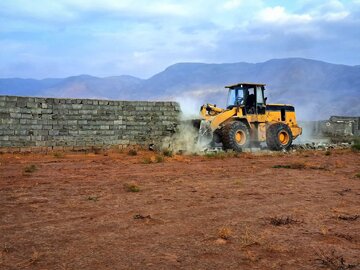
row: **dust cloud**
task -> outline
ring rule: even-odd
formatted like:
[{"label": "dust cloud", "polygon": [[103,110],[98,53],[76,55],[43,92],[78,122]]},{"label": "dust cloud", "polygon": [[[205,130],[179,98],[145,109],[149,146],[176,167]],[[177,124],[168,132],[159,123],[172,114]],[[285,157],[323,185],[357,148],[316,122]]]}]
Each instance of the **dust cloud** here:
[{"label": "dust cloud", "polygon": [[169,149],[175,153],[182,152],[188,154],[198,154],[202,153],[205,148],[211,141],[211,139],[205,137],[199,136],[199,127],[193,123],[193,119],[198,121],[201,119],[200,114],[200,108],[203,104],[201,100],[197,99],[192,96],[185,96],[174,98],[180,105],[182,113],[179,125],[176,132],[172,137],[170,141],[166,141],[161,148]]}]

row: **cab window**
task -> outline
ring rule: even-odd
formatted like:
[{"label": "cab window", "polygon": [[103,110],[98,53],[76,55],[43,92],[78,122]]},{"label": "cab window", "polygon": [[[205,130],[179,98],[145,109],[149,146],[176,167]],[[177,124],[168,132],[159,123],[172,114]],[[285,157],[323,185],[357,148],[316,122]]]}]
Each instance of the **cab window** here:
[{"label": "cab window", "polygon": [[256,103],[259,104],[264,104],[264,99],[263,94],[262,87],[258,86],[256,88]]}]

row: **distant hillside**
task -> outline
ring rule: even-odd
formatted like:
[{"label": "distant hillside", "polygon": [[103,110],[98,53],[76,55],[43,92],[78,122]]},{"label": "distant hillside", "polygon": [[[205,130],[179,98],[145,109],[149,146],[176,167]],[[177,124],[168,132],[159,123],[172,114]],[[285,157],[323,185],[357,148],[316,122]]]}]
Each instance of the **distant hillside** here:
[{"label": "distant hillside", "polygon": [[267,83],[268,101],[274,103],[290,103],[295,105],[299,119],[324,119],[334,114],[339,115],[360,115],[360,66],[354,66],[338,65],[314,60],[295,58],[289,59],[276,59],[261,63],[204,64],[200,63],[181,63],[173,65],[161,72],[146,80],[142,80],[131,76],[122,76],[99,78],[85,75],[59,79],[32,80],[28,79],[0,79],[0,94],[15,95],[65,97],[81,97],[138,100],[171,99],[182,101],[183,108],[190,104],[198,108],[202,103],[211,102],[223,107],[226,97],[226,91],[223,86],[243,81]]}]

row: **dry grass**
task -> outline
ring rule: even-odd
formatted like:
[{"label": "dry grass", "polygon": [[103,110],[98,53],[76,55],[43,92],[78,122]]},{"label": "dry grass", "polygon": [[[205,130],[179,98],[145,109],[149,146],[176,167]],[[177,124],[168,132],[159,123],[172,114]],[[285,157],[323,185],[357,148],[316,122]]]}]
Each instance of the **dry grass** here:
[{"label": "dry grass", "polygon": [[246,226],[244,233],[242,234],[240,238],[242,246],[245,246],[243,247],[259,244],[259,240],[257,236],[255,236]]},{"label": "dry grass", "polygon": [[103,149],[100,147],[92,147],[92,149],[91,149],[93,153],[97,155],[103,153]]},{"label": "dry grass", "polygon": [[136,156],[138,154],[136,150],[135,149],[131,149],[128,151],[128,155],[131,156]]},{"label": "dry grass", "polygon": [[140,188],[137,184],[133,183],[125,183],[124,186],[125,191],[130,192],[137,193],[135,192],[140,192]]},{"label": "dry grass", "polygon": [[227,151],[229,152],[215,152],[207,153],[204,155],[206,158],[215,159],[223,159],[228,158],[239,157],[240,155],[240,153],[232,151]]},{"label": "dry grass", "polygon": [[324,267],[324,266],[332,270],[340,270],[353,269],[357,269],[357,266],[359,266],[359,263],[351,264],[346,262],[343,256],[338,254],[336,254],[335,250],[332,250],[328,252],[326,252],[322,250],[315,250],[315,254],[319,257],[315,260],[318,262]]},{"label": "dry grass", "polygon": [[354,152],[355,151],[360,151],[360,138],[356,138],[353,142],[353,146],[352,144],[351,148]]},{"label": "dry grass", "polygon": [[2,251],[2,253],[11,253],[9,252],[13,251],[13,249],[8,243],[4,243]]},{"label": "dry grass", "polygon": [[38,251],[34,250],[30,258],[23,261],[17,264],[17,267],[19,267],[19,269],[24,269],[30,267],[31,265],[35,265],[40,259],[41,255]]},{"label": "dry grass", "polygon": [[155,155],[157,156],[147,157],[143,158],[142,162],[140,163],[146,164],[157,163],[161,163],[165,161],[165,160],[164,156],[160,155]]},{"label": "dry grass", "polygon": [[32,173],[36,171],[37,169],[36,165],[32,164],[27,166],[24,168],[24,173]]},{"label": "dry grass", "polygon": [[352,189],[346,188],[347,189],[343,189],[340,191],[336,191],[336,193],[342,196],[343,196],[352,191]]},{"label": "dry grass", "polygon": [[360,215],[340,215],[337,217],[339,220],[350,221],[356,221],[359,217],[360,219]]},{"label": "dry grass", "polygon": [[232,236],[233,234],[233,230],[232,232],[231,228],[227,227],[222,227],[218,229],[218,237],[225,240],[229,240]]},{"label": "dry grass", "polygon": [[160,155],[157,155],[155,158],[155,162],[157,163],[161,163],[165,161],[164,156]]},{"label": "dry grass", "polygon": [[328,235],[329,231],[328,227],[324,225],[322,225],[321,227],[320,225],[320,230],[321,234],[325,236],[326,235]]},{"label": "dry grass", "polygon": [[286,216],[282,217],[274,217],[270,218],[270,224],[274,226],[278,226],[289,225],[297,223],[299,223],[299,221],[294,219],[290,216]]},{"label": "dry grass", "polygon": [[52,155],[56,158],[64,158],[65,156],[65,154],[60,152],[56,152]]},{"label": "dry grass", "polygon": [[145,157],[144,159],[143,157],[142,163],[145,164],[151,164],[152,162],[151,158],[149,157]]},{"label": "dry grass", "polygon": [[164,156],[171,157],[173,156],[173,151],[167,148],[166,148],[162,150],[162,153]]},{"label": "dry grass", "polygon": [[97,196],[89,196],[88,195],[87,200],[96,202],[97,200],[98,202],[99,197]]},{"label": "dry grass", "polygon": [[139,214],[135,214],[133,217],[133,219],[141,219],[139,220],[147,219],[151,219],[151,216],[149,215],[143,216],[145,215]]},{"label": "dry grass", "polygon": [[234,185],[239,186],[243,186],[243,182],[240,180],[236,180],[234,183]]},{"label": "dry grass", "polygon": [[294,162],[294,163],[283,165],[275,165],[271,168],[276,168],[293,169],[304,169],[306,168],[306,164],[301,162]]}]

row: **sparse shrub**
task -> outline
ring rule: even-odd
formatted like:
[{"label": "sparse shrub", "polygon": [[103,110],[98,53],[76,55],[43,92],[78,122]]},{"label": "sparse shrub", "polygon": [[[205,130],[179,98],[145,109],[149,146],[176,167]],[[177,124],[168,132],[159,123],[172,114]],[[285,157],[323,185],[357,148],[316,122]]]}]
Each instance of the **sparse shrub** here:
[{"label": "sparse shrub", "polygon": [[333,250],[327,254],[323,251],[319,250],[321,251],[315,251],[318,258],[315,260],[318,262],[329,269],[334,270],[356,269],[359,264],[350,264],[346,262],[342,255],[335,254],[335,250]]},{"label": "sparse shrub", "polygon": [[275,165],[271,168],[276,168],[293,169],[302,169],[306,168],[306,165],[304,163],[298,162],[294,162],[296,163],[293,163],[285,165]]},{"label": "sparse shrub", "polygon": [[352,241],[354,239],[351,235],[339,233],[335,233],[335,237],[336,236],[340,238],[347,239],[345,240]]},{"label": "sparse shrub", "polygon": [[164,148],[166,149],[163,149],[162,153],[164,156],[171,157],[173,156],[173,151],[168,148]]},{"label": "sparse shrub", "polygon": [[213,159],[222,159],[234,157],[238,157],[241,155],[237,152],[231,151],[227,152],[215,152],[207,153],[206,152],[205,157]]},{"label": "sparse shrub", "polygon": [[148,164],[152,163],[152,162],[151,158],[147,157],[145,157],[142,161],[143,164]]},{"label": "sparse shrub", "polygon": [[57,152],[52,155],[56,158],[64,158],[65,156],[65,154],[63,153]]},{"label": "sparse shrub", "polygon": [[41,255],[38,251],[34,250],[33,251],[33,252],[31,256],[31,257],[26,264],[28,266],[35,264],[38,262],[41,256]]},{"label": "sparse shrub", "polygon": [[218,231],[218,237],[222,239],[227,240],[231,238],[233,234],[232,230],[230,229],[232,228],[226,227],[221,227]]},{"label": "sparse shrub", "polygon": [[92,151],[95,152],[93,153],[97,155],[102,153],[103,151],[103,149],[99,147],[92,147]]},{"label": "sparse shrub", "polygon": [[356,173],[355,176],[355,178],[360,178],[360,173]]},{"label": "sparse shrub", "polygon": [[217,154],[218,153],[207,153],[203,156],[205,157],[210,158],[216,158]]},{"label": "sparse shrub", "polygon": [[[30,257],[31,258],[27,258],[17,263],[17,269],[25,269],[34,268],[30,266],[37,264],[42,256],[42,254],[37,251],[33,248],[33,251]],[[9,269],[8,267],[7,269]]]},{"label": "sparse shrub", "polygon": [[24,168],[24,172],[27,173],[32,173],[36,171],[37,169],[36,165],[32,164],[32,165],[27,166]]},{"label": "sparse shrub", "polygon": [[302,169],[306,168],[306,165],[305,164],[300,162],[298,162],[290,164],[290,168],[293,169]]},{"label": "sparse shrub", "polygon": [[141,219],[139,220],[147,219],[151,219],[151,216],[149,215],[143,216],[145,215],[140,214],[136,214],[132,217],[135,219]]},{"label": "sparse shrub", "polygon": [[87,200],[96,202],[97,200],[98,202],[98,196],[89,196],[88,195]]},{"label": "sparse shrub", "polygon": [[315,170],[325,170],[325,171],[329,170],[327,166],[311,166],[308,168]]},{"label": "sparse shrub", "polygon": [[131,156],[136,156],[137,155],[137,151],[135,149],[131,149],[128,151],[128,155]]},{"label": "sparse shrub", "polygon": [[343,196],[347,193],[353,191],[349,188],[345,188],[347,189],[342,189],[341,191],[337,191],[336,193],[342,196]]},{"label": "sparse shrub", "polygon": [[9,253],[15,249],[8,244],[9,243],[4,243],[3,247],[2,252],[7,253]]},{"label": "sparse shrub", "polygon": [[291,224],[297,223],[300,222],[294,219],[290,216],[285,216],[287,217],[274,217],[270,218],[270,224],[274,226],[290,225]]},{"label": "sparse shrub", "polygon": [[330,150],[326,150],[328,151],[325,151],[325,156],[330,156],[332,154]]},{"label": "sparse shrub", "polygon": [[244,232],[241,236],[241,242],[243,246],[248,246],[256,244],[259,244],[259,241],[258,241],[256,236],[250,232],[248,228],[246,227]]},{"label": "sparse shrub", "polygon": [[281,168],[290,169],[291,168],[290,165],[275,165],[271,167],[274,168]]},{"label": "sparse shrub", "polygon": [[353,141],[353,145],[351,147],[352,150],[355,151],[360,151],[360,138],[358,138]]},{"label": "sparse shrub", "polygon": [[346,221],[356,221],[359,217],[360,219],[360,215],[340,215],[339,214],[338,219]]},{"label": "sparse shrub", "polygon": [[320,228],[320,231],[322,235],[327,235],[329,231],[328,227],[327,227],[324,225],[323,224]]},{"label": "sparse shrub", "polygon": [[241,180],[236,180],[234,183],[235,185],[240,186],[243,184]]},{"label": "sparse shrub", "polygon": [[156,163],[160,163],[164,162],[164,157],[161,155],[157,155],[155,158]]},{"label": "sparse shrub", "polygon": [[220,158],[224,158],[223,156],[218,153],[212,152],[210,153],[206,153],[204,156],[207,158],[213,158],[215,159]]},{"label": "sparse shrub", "polygon": [[133,193],[140,192],[140,188],[137,184],[133,183],[125,183],[124,186],[125,191],[130,192],[135,192]]}]

